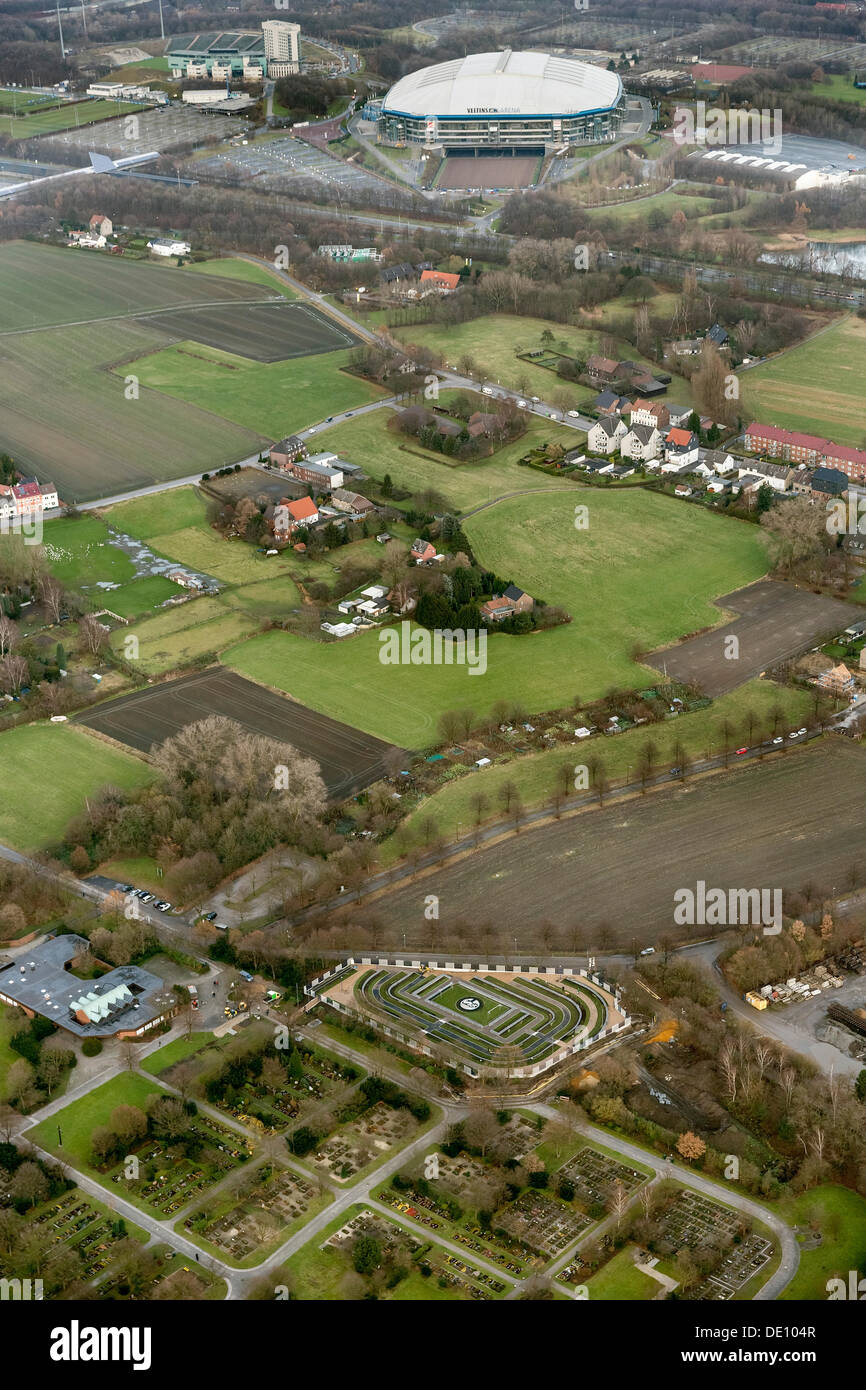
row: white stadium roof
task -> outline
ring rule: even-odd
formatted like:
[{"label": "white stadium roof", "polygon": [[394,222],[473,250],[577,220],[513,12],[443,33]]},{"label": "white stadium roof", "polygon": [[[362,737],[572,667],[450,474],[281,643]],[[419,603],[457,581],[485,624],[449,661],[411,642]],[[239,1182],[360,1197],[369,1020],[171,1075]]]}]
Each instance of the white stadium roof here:
[{"label": "white stadium roof", "polygon": [[622,93],[621,79],[613,72],[574,59],[537,52],[514,52],[507,49],[501,52],[483,53],[432,66],[406,76],[389,89],[382,111],[415,117],[435,116],[455,118],[476,115],[569,115],[589,111],[606,110],[616,105]]}]

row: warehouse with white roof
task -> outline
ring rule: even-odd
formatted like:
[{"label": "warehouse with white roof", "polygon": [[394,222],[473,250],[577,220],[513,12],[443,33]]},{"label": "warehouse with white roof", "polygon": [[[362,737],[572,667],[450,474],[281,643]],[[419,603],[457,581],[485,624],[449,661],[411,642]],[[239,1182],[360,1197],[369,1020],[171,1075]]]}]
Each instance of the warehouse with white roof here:
[{"label": "warehouse with white roof", "polygon": [[508,49],[498,52],[476,54],[419,70],[401,79],[389,91],[382,104],[378,127],[380,140],[389,145],[418,144],[452,153],[541,153],[553,148],[599,142],[616,137],[623,117],[626,99],[618,74],[566,56]]}]

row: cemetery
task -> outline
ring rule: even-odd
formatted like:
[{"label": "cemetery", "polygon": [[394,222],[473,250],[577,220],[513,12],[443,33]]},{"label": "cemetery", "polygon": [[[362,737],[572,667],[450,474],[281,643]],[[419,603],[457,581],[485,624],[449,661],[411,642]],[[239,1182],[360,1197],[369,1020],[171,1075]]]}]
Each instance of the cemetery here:
[{"label": "cemetery", "polygon": [[230,1264],[245,1268],[258,1264],[287,1238],[290,1232],[323,1207],[330,1198],[315,1181],[282,1167],[265,1164],[253,1173],[245,1174],[241,1185],[187,1215],[182,1222],[183,1232]]}]

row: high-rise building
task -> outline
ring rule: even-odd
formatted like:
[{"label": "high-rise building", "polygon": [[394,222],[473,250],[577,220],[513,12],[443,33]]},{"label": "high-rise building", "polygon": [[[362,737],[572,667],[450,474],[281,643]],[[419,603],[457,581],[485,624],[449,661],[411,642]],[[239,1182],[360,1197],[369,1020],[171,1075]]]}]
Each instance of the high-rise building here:
[{"label": "high-rise building", "polygon": [[282,77],[298,73],[300,64],[300,24],[279,20],[269,20],[262,23],[268,77]]}]

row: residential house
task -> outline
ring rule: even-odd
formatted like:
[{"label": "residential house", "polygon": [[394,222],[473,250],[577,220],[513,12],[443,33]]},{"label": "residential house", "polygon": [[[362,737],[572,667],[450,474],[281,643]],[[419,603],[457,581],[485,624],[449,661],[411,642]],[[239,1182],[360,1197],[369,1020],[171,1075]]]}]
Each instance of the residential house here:
[{"label": "residential house", "polygon": [[435,547],[427,541],[417,537],[413,542],[410,550],[410,554],[416,565],[425,565],[431,563],[435,558],[437,553]]},{"label": "residential house", "polygon": [[534,600],[530,595],[513,584],[510,584],[505,590],[503,596],[511,602],[516,613],[532,612],[535,605]]},{"label": "residential house", "polygon": [[702,349],[702,340],[698,338],[685,338],[664,343],[664,351],[666,356],[672,356],[681,357],[698,355]]},{"label": "residential house", "polygon": [[459,287],[461,278],[459,274],[443,272],[432,269],[426,269],[421,272],[420,280],[422,287],[426,286],[447,294],[452,293]]},{"label": "residential house", "polygon": [[848,478],[846,474],[838,470],[828,467],[817,467],[812,475],[810,490],[813,496],[823,499],[829,497],[839,497],[846,492],[848,484]]},{"label": "residential house", "polygon": [[715,475],[707,480],[707,491],[712,494],[723,494],[731,490],[731,485],[729,481],[717,475]]},{"label": "residential house", "polygon": [[501,418],[493,413],[476,411],[470,416],[467,427],[470,438],[489,437],[501,432],[502,424]]},{"label": "residential house", "polygon": [[99,213],[94,213],[89,220],[89,227],[92,234],[100,235],[105,238],[111,235],[113,231],[113,224],[111,219],[103,214]]},{"label": "residential house", "polygon": [[684,465],[696,466],[699,460],[700,448],[698,439],[691,431],[678,427],[670,429],[665,437],[665,458],[667,462],[677,462]]},{"label": "residential house", "polygon": [[191,246],[188,242],[176,239],[160,238],[154,238],[147,242],[147,248],[155,254],[166,257],[188,255],[191,251]]},{"label": "residential house", "polygon": [[319,519],[319,512],[314,502],[308,496],[292,500],[283,499],[275,509],[273,523],[275,537],[286,537],[301,526],[306,527],[314,525]]},{"label": "residential house", "polygon": [[358,493],[340,488],[332,490],[331,501],[338,510],[354,516],[363,516],[376,510],[373,503]]},{"label": "residential house", "polygon": [[657,457],[661,444],[661,436],[657,427],[645,425],[634,425],[620,441],[620,453],[623,458],[646,460]]},{"label": "residential house", "polygon": [[681,497],[687,497],[691,496],[693,492],[693,488],[686,483],[682,482],[677,484],[674,490],[676,496]]},{"label": "residential house", "polygon": [[513,606],[510,601],[503,596],[496,596],[481,605],[480,612],[483,621],[496,623],[501,622],[511,617],[514,611]]},{"label": "residential house", "polygon": [[726,330],[718,323],[714,323],[708,331],[706,335],[706,340],[711,342],[718,348],[725,348],[729,342],[729,336]]},{"label": "residential house", "polygon": [[634,474],[635,470],[633,465],[626,463],[620,463],[614,465],[609,472],[609,476],[616,480],[621,480]]},{"label": "residential house", "polygon": [[855,677],[844,663],[840,663],[818,675],[816,681],[817,685],[835,695],[849,695],[855,687]]},{"label": "residential house", "polygon": [[69,245],[74,246],[91,249],[101,249],[105,247],[106,243],[106,239],[104,235],[97,233],[92,233],[85,231],[80,232],[74,231],[70,233]]},{"label": "residential house", "polygon": [[611,454],[616,452],[621,441],[628,432],[627,426],[621,417],[612,415],[601,418],[592,426],[587,435],[587,443],[590,450],[597,454]]},{"label": "residential house", "polygon": [[377,619],[390,611],[390,602],[384,597],[362,599],[357,605],[357,613],[367,619]]},{"label": "residential house", "polygon": [[735,461],[732,455],[723,449],[716,449],[702,448],[699,455],[700,461],[704,463],[715,473],[723,475],[729,473],[734,469]]},{"label": "residential house", "polygon": [[35,477],[21,478],[20,483],[11,485],[11,497],[15,507],[15,516],[29,516],[59,507],[59,499],[55,484],[41,485]]},{"label": "residential house", "polygon": [[417,278],[417,272],[414,265],[407,263],[402,263],[385,269],[380,272],[380,280],[387,285],[395,285],[401,282]]},{"label": "residential house", "polygon": [[666,408],[668,413],[670,426],[678,427],[687,425],[692,413],[692,407],[681,405],[667,401]]},{"label": "residential house", "polygon": [[628,412],[630,425],[641,425],[654,426],[660,430],[667,429],[670,423],[669,409],[664,403],[658,402],[654,403],[639,397],[632,404]]},{"label": "residential house", "polygon": [[308,452],[306,444],[296,435],[290,435],[271,446],[269,453],[270,465],[286,470],[295,462],[306,457]]},{"label": "residential house", "polygon": [[588,359],[586,366],[586,373],[594,381],[600,383],[611,382],[617,379],[618,373],[618,364],[613,360],[593,353]]},{"label": "residential house", "polygon": [[608,390],[600,393],[594,400],[594,408],[599,415],[615,413],[620,414],[625,413],[629,404],[629,398]]},{"label": "residential house", "polygon": [[824,467],[841,471],[855,481],[866,481],[866,450],[836,444],[825,438],[752,422],[744,433],[746,451],[762,453],[771,458],[780,458],[795,465],[804,464],[810,467]]}]

